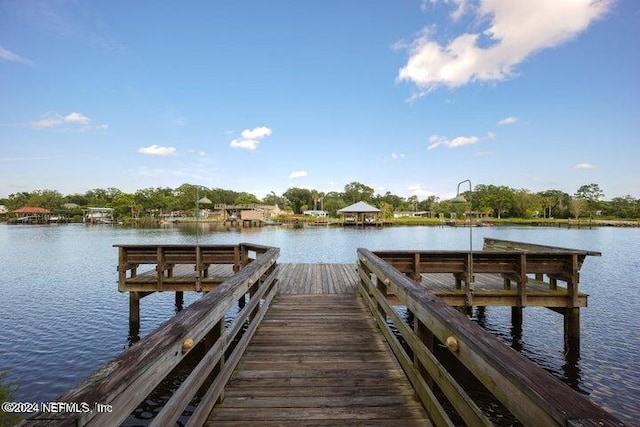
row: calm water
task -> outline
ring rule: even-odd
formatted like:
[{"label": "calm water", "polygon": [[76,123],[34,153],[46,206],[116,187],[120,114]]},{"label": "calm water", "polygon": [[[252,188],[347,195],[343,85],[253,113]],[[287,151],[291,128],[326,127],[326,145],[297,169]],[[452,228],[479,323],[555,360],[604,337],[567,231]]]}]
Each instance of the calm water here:
[{"label": "calm water", "polygon": [[[113,244],[138,243],[196,243],[195,229],[191,228],[143,229],[73,225],[47,226],[0,226],[0,289],[2,313],[0,317],[0,371],[9,371],[9,379],[18,384],[17,401],[50,401],[128,347],[128,296],[117,292],[117,252]],[[640,331],[636,316],[640,301],[640,229],[602,229],[510,228],[474,228],[474,248],[481,248],[484,236],[600,251],[603,257],[587,257],[581,272],[581,290],[590,294],[589,307],[582,310],[581,359],[569,364],[563,355],[563,317],[546,309],[525,308],[521,346],[524,354],[630,424],[640,420]],[[281,247],[280,262],[354,262],[356,248],[383,249],[467,249],[469,242],[468,228],[396,227],[373,230],[318,228],[297,229],[268,227],[239,230],[217,231],[201,229],[198,242],[209,244],[249,242]],[[175,312],[173,293],[151,295],[141,302],[141,336],[146,335]],[[511,345],[510,309],[489,308],[476,320]],[[199,295],[185,293],[185,306]]]}]

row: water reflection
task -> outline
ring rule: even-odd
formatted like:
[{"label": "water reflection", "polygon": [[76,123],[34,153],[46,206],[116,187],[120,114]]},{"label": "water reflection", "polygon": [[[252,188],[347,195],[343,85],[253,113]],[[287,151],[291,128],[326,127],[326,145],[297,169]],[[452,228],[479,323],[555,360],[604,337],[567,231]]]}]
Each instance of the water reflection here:
[{"label": "water reflection", "polygon": [[[113,244],[194,244],[196,235],[195,225],[163,228],[86,227],[71,224],[52,227],[9,226],[0,224],[0,264],[3,268],[0,286],[6,301],[0,321],[3,341],[11,344],[0,347],[0,371],[10,371],[8,380],[18,383],[17,401],[51,401],[164,322],[178,311],[173,296],[166,293],[146,297],[141,312],[141,326],[136,330],[128,330],[128,295],[117,292],[117,253]],[[512,227],[488,227],[474,230],[474,247],[482,247],[482,237],[489,237],[601,251],[604,256],[587,259],[581,271],[580,289],[589,295],[589,306],[581,310],[582,349],[579,355],[567,353],[564,349],[562,316],[549,310],[525,308],[521,325],[512,323],[510,308],[487,308],[481,321],[487,330],[553,374],[629,423],[639,419],[640,367],[638,363],[640,327],[635,314],[640,303],[640,292],[631,292],[640,287],[640,229],[597,228],[589,230]],[[394,227],[362,230],[325,227],[267,227],[248,229],[216,229],[201,223],[200,243],[205,244],[234,244],[242,241],[281,247],[279,262],[354,262],[357,247],[365,247],[373,250],[398,249],[458,249],[468,247],[468,229],[446,227]],[[200,296],[190,291],[184,295],[183,309]],[[482,317],[474,310],[472,317]],[[41,299],[45,290],[49,298]]]}]

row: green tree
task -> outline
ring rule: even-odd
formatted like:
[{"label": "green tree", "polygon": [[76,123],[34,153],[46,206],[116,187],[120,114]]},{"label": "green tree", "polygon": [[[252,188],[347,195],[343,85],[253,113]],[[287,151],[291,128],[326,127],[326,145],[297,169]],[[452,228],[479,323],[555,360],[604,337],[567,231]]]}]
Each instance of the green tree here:
[{"label": "green tree", "polygon": [[174,190],[175,204],[176,209],[186,211],[195,212],[196,201],[201,198],[208,195],[206,189],[200,189],[193,185],[188,183],[184,183]]},{"label": "green tree", "polygon": [[372,203],[375,193],[374,189],[368,186],[358,182],[352,182],[344,186],[345,201],[352,204],[361,201]]},{"label": "green tree", "polygon": [[115,196],[122,193],[122,191],[116,188],[110,187],[112,188],[102,189],[98,188],[87,191],[85,195],[87,201],[87,205],[91,207],[104,207],[109,205]]},{"label": "green tree", "polygon": [[259,199],[254,195],[249,193],[244,192],[240,192],[236,197],[233,204],[237,205],[246,204],[259,204],[261,203]]},{"label": "green tree", "polygon": [[492,210],[494,214],[497,218],[501,218],[503,213],[507,212],[513,207],[514,191],[510,188],[505,186],[485,185],[477,185],[472,200],[474,204],[474,208],[477,209],[483,210],[488,208]]},{"label": "green tree", "polygon": [[607,214],[619,218],[631,219],[634,218],[640,218],[640,199],[635,199],[629,195],[625,195],[627,196],[613,198],[607,205]]},{"label": "green tree", "polygon": [[438,201],[438,197],[434,195],[431,195],[424,200],[419,202],[418,205],[418,210],[421,211],[433,211]]},{"label": "green tree", "polygon": [[284,197],[276,195],[277,194],[273,191],[272,191],[262,199],[262,203],[266,204],[267,205],[277,205],[281,208],[283,208],[287,205],[287,201]]},{"label": "green tree", "polygon": [[331,216],[337,216],[337,211],[349,205],[345,202],[343,194],[338,192],[330,192],[326,194],[325,193],[323,207]]},{"label": "green tree", "polygon": [[62,194],[55,190],[35,190],[31,192],[29,197],[27,201],[27,206],[33,206],[45,208],[51,210],[59,210],[64,202],[64,198]]},{"label": "green tree", "polygon": [[393,217],[394,207],[390,204],[386,202],[383,201],[378,204],[378,208],[382,211],[382,214],[383,218],[388,219]]},{"label": "green tree", "polygon": [[117,218],[130,218],[137,219],[141,210],[142,210],[142,205],[138,204],[134,196],[135,195],[122,193],[115,196],[110,204],[110,205],[114,210]]},{"label": "green tree", "polygon": [[587,201],[585,198],[579,197],[573,197],[571,200],[571,210],[575,218],[577,219],[583,214],[586,209],[588,205]]},{"label": "green tree", "polygon": [[392,206],[394,211],[400,209],[404,202],[403,198],[402,198],[392,193],[388,191],[382,196],[376,195],[375,202],[378,207],[382,203],[386,203],[391,206]]},{"label": "green tree", "polygon": [[30,197],[30,193],[26,192],[21,192],[19,193],[14,193],[9,195],[7,201],[7,207],[10,211],[18,209],[23,207],[28,206],[28,202]]},{"label": "green tree", "polygon": [[590,216],[592,215],[594,210],[597,210],[600,199],[604,197],[604,193],[600,188],[598,184],[593,183],[586,185],[582,185],[576,192],[574,197],[579,198],[586,200],[587,206]]},{"label": "green tree", "polygon": [[543,213],[542,197],[525,189],[514,190],[513,197],[513,208],[511,213],[514,217],[525,218],[530,218]]},{"label": "green tree", "polygon": [[537,193],[541,198],[541,203],[543,208],[544,214],[543,216],[549,218],[555,217],[562,218],[568,218],[570,215],[569,209],[571,204],[571,196],[568,194],[559,190],[548,190]]},{"label": "green tree", "polygon": [[313,199],[312,194],[310,190],[296,187],[293,187],[288,189],[284,194],[283,192],[283,197],[287,199],[291,206],[295,214],[301,214],[303,210],[303,206],[313,206]]}]

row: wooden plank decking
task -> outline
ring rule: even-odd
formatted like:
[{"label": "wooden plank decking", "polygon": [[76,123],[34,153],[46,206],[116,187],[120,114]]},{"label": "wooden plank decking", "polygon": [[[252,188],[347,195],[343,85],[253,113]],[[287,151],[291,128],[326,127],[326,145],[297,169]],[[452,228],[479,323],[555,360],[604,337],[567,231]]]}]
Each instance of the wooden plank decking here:
[{"label": "wooden plank decking", "polygon": [[[226,388],[224,402],[214,407],[206,426],[234,426],[257,425],[265,426],[344,425],[424,426],[431,425],[413,389],[361,299],[352,293],[294,295],[281,293],[275,298]],[[298,271],[301,286],[297,289],[316,293],[315,285],[344,290],[343,283],[336,285],[332,278],[334,272],[341,271],[350,277],[354,267],[335,265],[313,267],[299,264],[287,266]],[[303,282],[310,277],[323,278],[321,286],[315,281],[311,287]]]},{"label": "wooden plank decking", "polygon": [[278,277],[279,283],[279,293],[284,294],[336,294],[355,293],[358,277],[354,264],[329,264],[325,263],[315,264],[286,264],[280,264],[280,269]]}]

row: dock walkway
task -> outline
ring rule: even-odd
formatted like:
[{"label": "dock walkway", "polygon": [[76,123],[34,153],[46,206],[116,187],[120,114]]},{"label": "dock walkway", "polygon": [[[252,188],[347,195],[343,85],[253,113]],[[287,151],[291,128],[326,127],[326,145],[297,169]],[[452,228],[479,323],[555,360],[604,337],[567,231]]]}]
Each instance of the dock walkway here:
[{"label": "dock walkway", "polygon": [[[215,407],[206,424],[210,426],[252,425],[258,422],[263,426],[278,425],[342,425],[419,426],[431,425],[412,387],[362,301],[355,293],[332,294],[276,295],[225,390],[223,402]],[[335,264],[311,269],[310,265],[294,265],[303,273],[344,272],[343,265]],[[331,284],[329,280],[315,283]],[[306,283],[300,282],[302,291]],[[313,275],[301,277],[320,277]]]},{"label": "dock walkway", "polygon": [[[139,326],[140,299],[153,292],[174,291],[177,305],[184,291],[203,292],[200,298],[54,401],[68,403],[67,411],[39,412],[22,424],[31,426],[106,425],[137,424],[136,412],[155,392],[169,396],[152,416],[151,427],[180,424],[190,426],[410,425],[490,425],[503,420],[503,414],[525,425],[566,426],[589,425],[621,427],[623,423],[468,319],[459,309],[481,304],[500,305],[502,298],[512,306],[512,315],[534,302],[565,313],[565,330],[578,325],[582,294],[578,292],[579,270],[586,256],[600,253],[493,240],[486,251],[373,251],[357,248],[355,264],[279,264],[280,248],[246,243],[235,245],[118,245],[118,289],[130,295],[130,326]],[[74,402],[98,402],[97,411],[75,411]],[[447,302],[442,292],[450,292],[456,300]],[[175,385],[168,394],[165,388],[168,383]],[[439,288],[442,297],[428,289]],[[465,304],[454,309],[450,304]]]}]

